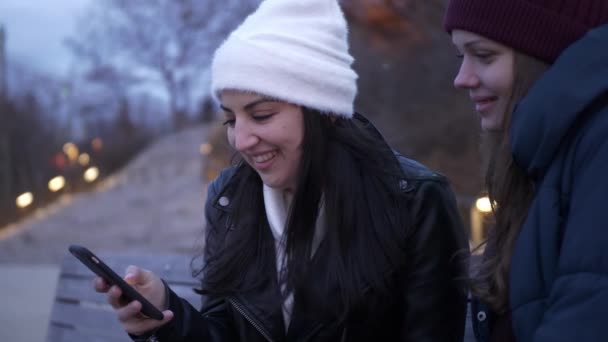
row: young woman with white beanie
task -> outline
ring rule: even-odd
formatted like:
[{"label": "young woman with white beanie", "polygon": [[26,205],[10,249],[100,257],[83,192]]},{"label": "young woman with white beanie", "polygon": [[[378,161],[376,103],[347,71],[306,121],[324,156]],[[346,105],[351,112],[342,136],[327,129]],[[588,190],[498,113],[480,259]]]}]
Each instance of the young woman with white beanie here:
[{"label": "young woman with white beanie", "polygon": [[346,21],[336,0],[267,0],[217,49],[212,66],[212,89],[224,112],[229,141],[242,158],[237,164],[224,170],[210,186],[205,210],[207,224],[204,251],[204,267],[196,273],[201,275],[202,310],[197,310],[165,286],[161,279],[148,271],[131,266],[125,278],[158,307],[167,309],[161,322],[141,316],[139,302],[122,303],[119,290],[96,279],[96,290],[106,293],[125,329],[137,341],[343,341],[366,340],[391,341],[462,341],[466,308],[465,265],[468,248],[453,196],[444,177],[394,152],[368,120],[354,111],[357,78],[348,49]]}]

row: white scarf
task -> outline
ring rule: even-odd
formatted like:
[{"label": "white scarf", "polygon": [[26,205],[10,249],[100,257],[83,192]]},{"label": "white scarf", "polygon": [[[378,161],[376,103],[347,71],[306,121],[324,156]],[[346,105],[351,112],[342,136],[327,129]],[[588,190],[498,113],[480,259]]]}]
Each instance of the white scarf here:
[{"label": "white scarf", "polygon": [[[281,273],[286,271],[285,244],[285,227],[289,211],[285,195],[283,191],[271,188],[263,184],[263,191],[265,210],[269,225],[275,241],[276,253],[276,258],[278,278],[281,279]],[[318,248],[325,234],[324,215],[324,206],[321,205],[315,226],[312,245],[311,258]],[[289,325],[293,307],[293,295],[291,292],[285,299],[282,306],[283,316],[286,329]],[[281,284],[281,292],[285,291],[285,284]]]}]

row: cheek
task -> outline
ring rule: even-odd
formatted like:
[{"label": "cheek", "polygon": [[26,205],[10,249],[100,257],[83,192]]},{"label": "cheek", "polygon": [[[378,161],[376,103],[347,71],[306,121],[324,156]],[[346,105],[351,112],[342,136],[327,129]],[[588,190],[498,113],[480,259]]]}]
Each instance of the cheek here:
[{"label": "cheek", "polygon": [[228,142],[232,148],[235,148],[235,140],[234,133],[232,129],[228,128],[227,131],[227,138]]},{"label": "cheek", "polygon": [[502,129],[504,120],[507,110],[509,101],[509,97],[503,97],[497,105],[493,111],[493,114],[485,119],[486,120],[484,130],[488,130],[493,131]]},{"label": "cheek", "polygon": [[503,94],[504,94],[508,97],[510,97],[513,87],[513,77],[511,73],[504,73],[501,78],[501,81],[499,85]]},{"label": "cheek", "polygon": [[298,150],[301,150],[303,148],[304,140],[304,131],[303,122],[302,125],[297,128],[294,132],[294,135],[293,133],[295,143],[294,144]]},{"label": "cheek", "polygon": [[513,63],[512,58],[505,57],[500,66],[500,70],[497,73],[497,84],[505,95],[510,96],[514,85],[514,80]]},{"label": "cheek", "polygon": [[281,125],[279,129],[280,135],[275,135],[277,144],[282,145],[284,149],[288,151],[292,154],[300,154],[300,150],[303,148],[304,134],[303,127],[297,125],[289,124]]}]

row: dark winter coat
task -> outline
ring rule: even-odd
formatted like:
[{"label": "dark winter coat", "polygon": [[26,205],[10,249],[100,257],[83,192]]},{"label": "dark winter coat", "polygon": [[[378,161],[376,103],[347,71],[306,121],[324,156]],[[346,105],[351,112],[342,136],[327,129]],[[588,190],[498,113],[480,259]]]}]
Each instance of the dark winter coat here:
[{"label": "dark winter coat", "polygon": [[514,331],[518,341],[552,342],[567,341],[608,341],[608,92],[608,25],[592,31],[565,51],[520,104],[514,115],[512,134],[512,146],[515,159],[536,181],[536,195],[515,246],[511,267],[510,292]]},{"label": "dark winter coat", "polygon": [[[515,160],[535,181],[535,196],[515,244],[510,271],[510,299],[513,332],[519,342],[608,341],[608,25],[592,31],[568,48],[536,83],[517,107],[512,120],[512,148]],[[478,324],[476,328],[486,336],[489,317],[478,310],[473,315]]]}]

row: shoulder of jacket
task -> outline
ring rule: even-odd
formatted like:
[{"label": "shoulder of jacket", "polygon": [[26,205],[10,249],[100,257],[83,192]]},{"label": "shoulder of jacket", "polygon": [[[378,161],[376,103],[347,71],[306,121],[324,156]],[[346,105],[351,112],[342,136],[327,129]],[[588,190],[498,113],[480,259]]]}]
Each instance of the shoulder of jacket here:
[{"label": "shoulder of jacket", "polygon": [[230,203],[230,199],[231,195],[227,194],[229,185],[235,176],[238,166],[237,165],[226,168],[222,170],[219,176],[209,184],[208,188],[207,199],[207,204],[220,209],[227,209]]},{"label": "shoulder of jacket", "polygon": [[395,152],[395,155],[399,162],[403,174],[403,178],[400,184],[401,190],[410,191],[414,190],[420,186],[420,185],[428,182],[447,183],[447,178],[438,172],[432,170],[420,163],[412,159],[407,158],[399,153]]}]

